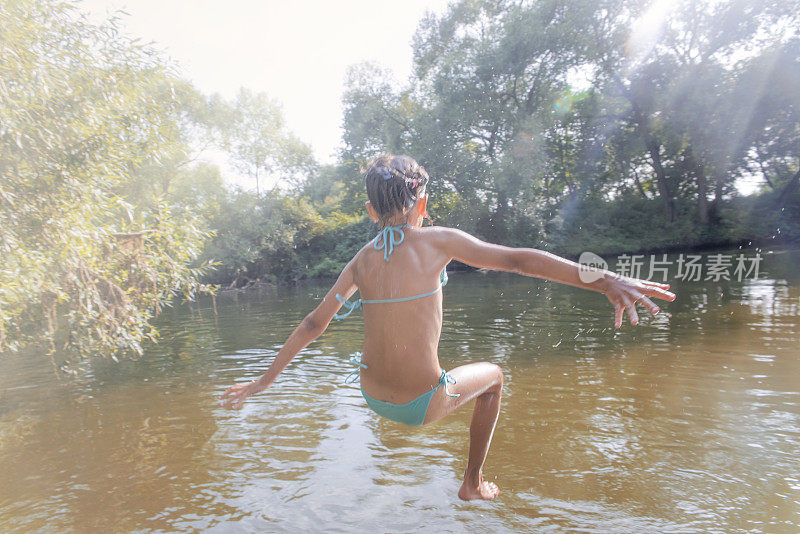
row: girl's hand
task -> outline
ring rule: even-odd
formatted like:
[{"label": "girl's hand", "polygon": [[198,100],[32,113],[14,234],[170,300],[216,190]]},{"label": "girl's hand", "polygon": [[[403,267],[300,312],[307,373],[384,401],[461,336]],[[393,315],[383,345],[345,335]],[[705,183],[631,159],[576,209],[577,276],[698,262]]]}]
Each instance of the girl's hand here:
[{"label": "girl's hand", "polygon": [[245,384],[237,384],[231,387],[224,393],[220,397],[220,405],[225,408],[239,409],[247,398],[248,397],[265,389],[259,385],[258,380]]},{"label": "girl's hand", "polygon": [[627,311],[631,324],[636,325],[640,321],[636,309],[636,303],[641,302],[654,315],[660,311],[658,306],[651,301],[649,297],[658,298],[670,301],[674,301],[676,297],[675,293],[668,292],[670,285],[614,275],[607,279],[606,287],[603,291],[615,309],[615,328],[621,327],[624,312]]}]

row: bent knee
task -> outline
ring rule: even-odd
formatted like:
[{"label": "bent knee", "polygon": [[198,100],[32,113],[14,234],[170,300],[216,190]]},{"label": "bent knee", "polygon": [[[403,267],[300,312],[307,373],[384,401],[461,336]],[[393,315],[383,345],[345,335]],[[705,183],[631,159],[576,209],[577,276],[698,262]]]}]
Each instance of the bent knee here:
[{"label": "bent knee", "polygon": [[496,365],[495,364],[496,370],[496,377],[499,389],[502,389],[504,381],[503,372],[502,373],[502,368]]},{"label": "bent knee", "polygon": [[498,389],[501,389],[503,385],[503,375],[502,368],[495,364],[486,362],[487,373],[491,379],[491,383]]}]

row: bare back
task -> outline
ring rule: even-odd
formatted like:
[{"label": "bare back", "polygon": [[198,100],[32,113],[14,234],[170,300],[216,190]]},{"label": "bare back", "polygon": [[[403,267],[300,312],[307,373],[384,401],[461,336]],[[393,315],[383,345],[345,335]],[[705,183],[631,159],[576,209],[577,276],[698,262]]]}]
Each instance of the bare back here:
[{"label": "bare back", "polygon": [[[434,387],[438,383],[441,373],[437,352],[442,323],[442,291],[429,296],[404,302],[380,303],[367,303],[363,305],[364,327],[363,362],[369,366],[361,372],[362,387],[372,397],[397,404],[405,403]],[[375,250],[371,241],[355,256],[353,264],[354,279],[362,298],[367,300],[403,298],[433,291],[440,285],[439,275],[451,258],[438,246],[440,239],[436,228],[405,227],[403,242],[396,246],[386,262],[383,251]]]}]

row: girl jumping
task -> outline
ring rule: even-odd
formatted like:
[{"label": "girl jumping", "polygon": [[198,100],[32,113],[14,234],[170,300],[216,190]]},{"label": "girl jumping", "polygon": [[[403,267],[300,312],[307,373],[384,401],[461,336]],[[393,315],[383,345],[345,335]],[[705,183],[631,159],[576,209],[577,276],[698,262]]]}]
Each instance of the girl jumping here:
[{"label": "girl jumping", "polygon": [[[492,499],[500,492],[496,484],[482,480],[482,470],[500,409],[503,381],[502,369],[496,365],[484,362],[466,364],[446,372],[439,366],[438,347],[442,324],[442,286],[446,281],[445,266],[454,259],[475,267],[512,272],[546,279],[604,293],[615,308],[615,327],[620,328],[626,311],[632,325],[639,323],[635,303],[640,302],[654,315],[660,310],[649,297],[673,301],[675,297],[668,285],[618,276],[608,271],[593,272],[591,277],[579,276],[579,265],[544,251],[525,248],[512,248],[483,242],[461,230],[433,226],[422,228],[422,221],[426,217],[428,173],[410,157],[385,155],[372,160],[365,177],[368,199],[366,207],[370,217],[382,227],[376,238],[365,245],[345,267],[321,303],[305,317],[289,337],[264,375],[254,382],[234,385],[221,396],[222,406],[240,408],[247,397],[267,389],[296,354],[324,332],[333,318],[343,318],[362,306],[364,321],[364,350],[353,361],[359,366],[362,393],[369,407],[383,417],[412,426],[432,423],[475,400],[470,429],[470,442],[465,477],[457,495],[462,499]],[[352,302],[348,300],[357,290],[361,298]],[[346,312],[338,314],[343,305]]]}]

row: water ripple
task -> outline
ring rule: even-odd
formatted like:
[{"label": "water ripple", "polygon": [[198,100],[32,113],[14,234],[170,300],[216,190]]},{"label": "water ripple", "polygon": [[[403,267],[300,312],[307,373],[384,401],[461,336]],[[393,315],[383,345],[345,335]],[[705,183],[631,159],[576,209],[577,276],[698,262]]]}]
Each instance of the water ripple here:
[{"label": "water ripple", "polygon": [[238,413],[221,409],[216,398],[232,383],[254,379],[265,371],[298,321],[317,303],[327,288],[315,283],[218,298],[218,317],[207,301],[167,310],[159,320],[164,339],[137,362],[96,362],[73,381],[57,381],[43,355],[0,358],[0,454],[4,483],[0,488],[0,531],[56,530],[361,531],[416,532],[425,527],[443,531],[631,532],[798,531],[800,451],[800,282],[793,269],[800,253],[769,256],[761,280],[715,284],[675,282],[679,298],[656,317],[643,316],[641,325],[614,331],[606,298],[537,280],[498,274],[456,274],[447,287],[440,355],[445,368],[480,360],[501,364],[505,375],[504,402],[484,472],[502,488],[498,503],[462,503],[455,496],[465,466],[471,412],[468,408],[426,428],[406,428],[379,417],[366,407],[357,385],[342,384],[352,367],[346,358],[361,347],[362,325],[357,319],[333,324],[322,338],[300,353],[269,390],[250,399]]}]

